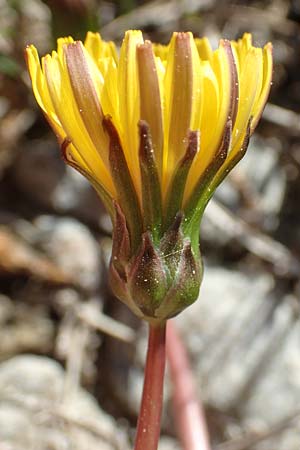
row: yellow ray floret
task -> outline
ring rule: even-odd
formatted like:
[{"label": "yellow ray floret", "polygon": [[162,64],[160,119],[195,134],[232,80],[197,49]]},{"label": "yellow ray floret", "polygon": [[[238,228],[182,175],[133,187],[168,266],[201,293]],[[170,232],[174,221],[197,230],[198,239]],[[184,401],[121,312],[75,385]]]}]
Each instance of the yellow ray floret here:
[{"label": "yellow ray floret", "polygon": [[127,31],[119,55],[113,43],[103,41],[98,33],[88,33],[84,44],[69,37],[58,40],[57,51],[39,60],[37,50],[31,45],[26,48],[27,61],[35,97],[58,138],[61,145],[68,146],[67,159],[93,182],[99,193],[99,185],[108,198],[119,200],[122,196],[116,186],[116,167],[114,174],[112,168],[113,161],[111,140],[104,123],[108,116],[116,131],[132,183],[142,209],[142,184],[139,152],[140,148],[139,123],[143,119],[149,126],[152,137],[154,157],[160,185],[163,207],[175,172],[186,154],[189,131],[199,131],[198,150],[193,159],[185,184],[182,208],[189,201],[201,177],[214,161],[221,145],[225,130],[230,130],[231,139],[226,159],[219,171],[225,170],[238,153],[248,133],[254,131],[268,97],[272,73],[272,50],[269,43],[263,49],[252,46],[251,34],[246,34],[236,42],[223,40],[214,52],[207,39],[194,39],[191,33],[174,33],[169,44],[164,46],[144,41],[141,31]]}]

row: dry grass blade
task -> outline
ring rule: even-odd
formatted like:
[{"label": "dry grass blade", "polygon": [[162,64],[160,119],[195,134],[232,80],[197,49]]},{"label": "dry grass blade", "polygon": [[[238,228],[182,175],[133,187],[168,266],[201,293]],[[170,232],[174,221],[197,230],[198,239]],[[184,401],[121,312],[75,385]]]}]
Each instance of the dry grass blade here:
[{"label": "dry grass blade", "polygon": [[131,328],[124,324],[104,314],[100,311],[91,305],[85,305],[78,308],[77,314],[79,319],[92,328],[101,332],[124,342],[129,343],[133,342],[135,338],[135,332]]}]

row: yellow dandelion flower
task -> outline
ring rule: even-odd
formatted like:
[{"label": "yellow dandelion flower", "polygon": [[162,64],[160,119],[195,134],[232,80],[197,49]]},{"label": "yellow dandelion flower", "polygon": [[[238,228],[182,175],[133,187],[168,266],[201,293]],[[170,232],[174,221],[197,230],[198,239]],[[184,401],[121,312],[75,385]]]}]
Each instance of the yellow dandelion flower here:
[{"label": "yellow dandelion flower", "polygon": [[165,46],[144,41],[141,31],[128,31],[125,35],[119,55],[113,43],[103,41],[98,33],[88,33],[85,42],[75,41],[70,37],[58,39],[57,51],[40,59],[34,46],[27,46],[26,55],[35,97],[58,138],[65,160],[89,179],[106,205],[114,225],[113,248],[110,270],[114,291],[134,312],[150,321],[161,321],[176,314],[197,298],[202,274],[199,249],[199,224],[206,205],[218,185],[245,153],[249,139],[259,120],[270,90],[272,71],[272,48],[270,43],[263,48],[253,47],[250,33],[237,41],[221,40],[218,48],[213,51],[207,39],[194,39],[192,33],[174,33],[169,44]]}]

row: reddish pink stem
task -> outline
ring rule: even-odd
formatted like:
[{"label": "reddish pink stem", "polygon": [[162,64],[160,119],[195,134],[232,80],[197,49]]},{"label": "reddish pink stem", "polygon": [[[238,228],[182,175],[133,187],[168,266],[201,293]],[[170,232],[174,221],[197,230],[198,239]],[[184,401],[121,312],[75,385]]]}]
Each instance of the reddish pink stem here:
[{"label": "reddish pink stem", "polygon": [[166,354],[166,326],[164,324],[160,326],[153,326],[149,325],[149,334],[148,347],[145,370],[144,384],[141,404],[137,427],[135,446],[135,450],[157,450],[160,433],[160,427],[163,398],[163,390]]},{"label": "reddish pink stem", "polygon": [[167,330],[167,354],[170,370],[170,374],[174,385],[173,392],[174,415],[179,434],[180,439],[184,450],[211,450],[209,441],[208,432],[205,419],[204,414],[197,399],[197,393],[195,381],[191,370],[187,353],[174,322],[169,320]]}]

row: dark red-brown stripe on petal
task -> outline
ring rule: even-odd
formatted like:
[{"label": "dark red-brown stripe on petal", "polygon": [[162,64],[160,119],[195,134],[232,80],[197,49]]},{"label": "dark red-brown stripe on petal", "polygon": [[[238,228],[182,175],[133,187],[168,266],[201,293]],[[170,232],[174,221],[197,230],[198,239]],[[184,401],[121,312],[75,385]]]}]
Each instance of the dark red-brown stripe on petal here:
[{"label": "dark red-brown stripe on petal", "polygon": [[106,116],[103,120],[103,126],[109,137],[109,157],[110,171],[118,196],[118,201],[126,218],[130,235],[131,245],[131,249],[134,254],[140,242],[142,230],[142,221],[139,201],[129,169],[125,158],[124,153],[118,132],[112,121],[111,116]]},{"label": "dark red-brown stripe on petal", "polygon": [[173,221],[176,215],[182,208],[182,202],[188,175],[192,164],[200,146],[200,135],[199,131],[188,131],[186,151],[183,156],[175,168],[173,176],[169,186],[169,189],[167,193],[166,200],[164,227],[165,232],[167,230]]},{"label": "dark red-brown stripe on petal", "polygon": [[251,125],[253,118],[254,117],[251,117],[248,122],[245,136],[240,148],[239,149],[232,158],[228,158],[228,159],[225,164],[221,167],[213,181],[212,185],[212,189],[215,190],[217,187],[224,179],[235,166],[244,156],[247,150],[249,144],[251,133]]},{"label": "dark red-brown stripe on petal", "polygon": [[228,119],[232,121],[232,129],[234,126],[238,110],[239,96],[239,91],[238,74],[235,59],[232,50],[231,44],[229,40],[222,40],[223,45],[227,56],[230,69],[231,81],[231,87],[230,102]]},{"label": "dark red-brown stripe on petal", "polygon": [[142,194],[143,214],[144,228],[151,231],[154,243],[160,240],[160,236],[162,217],[162,211],[161,188],[159,176],[150,132],[150,128],[147,122],[143,120],[139,120],[139,127],[140,144],[139,151],[139,159],[141,176]]},{"label": "dark red-brown stripe on petal", "polygon": [[119,204],[114,200],[115,213],[114,218],[114,223],[112,245],[112,251],[111,262],[110,264],[114,266],[118,273],[121,278],[125,281],[127,281],[126,266],[128,262],[130,255],[130,238],[127,226],[126,218]]},{"label": "dark red-brown stripe on petal", "polygon": [[81,42],[78,41],[73,43],[69,44],[64,47],[64,51],[71,85],[75,101],[87,131],[97,150],[104,156],[104,152],[107,147],[108,141],[106,136],[102,128],[102,121],[104,116],[102,110],[96,91],[91,73],[91,69],[85,56],[83,47]]},{"label": "dark red-brown stripe on petal", "polygon": [[226,124],[221,143],[215,155],[215,156],[202,174],[197,183],[185,207],[184,212],[187,220],[184,223],[184,234],[192,237],[192,246],[196,241],[196,245],[198,245],[200,219],[208,202],[214,191],[212,184],[218,171],[224,164],[231,146],[232,128],[232,123],[229,119]]}]

